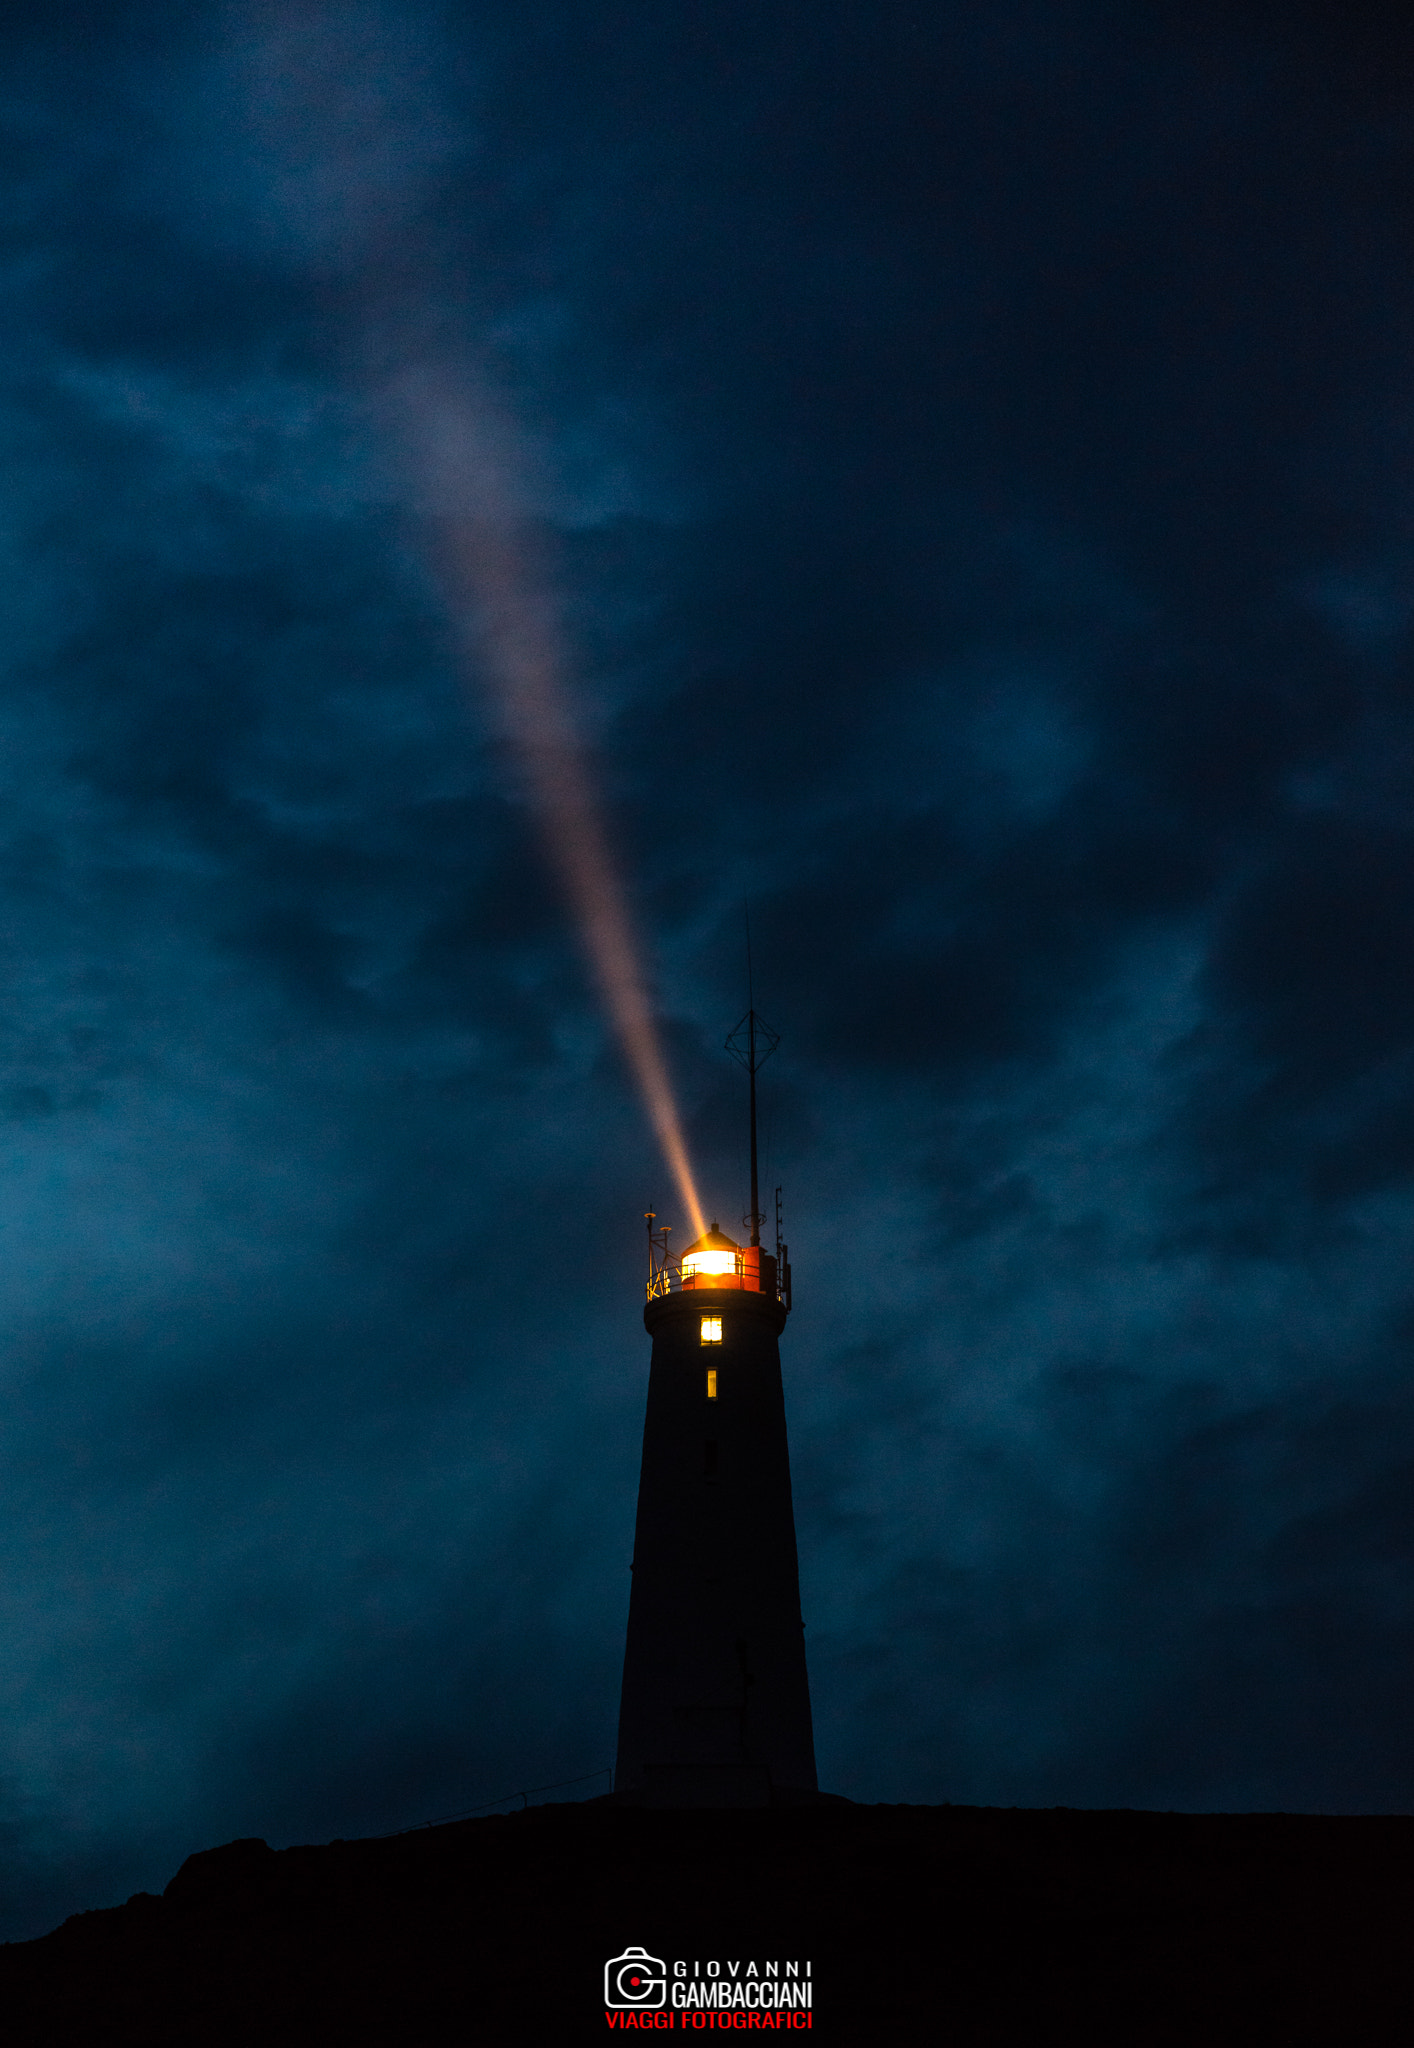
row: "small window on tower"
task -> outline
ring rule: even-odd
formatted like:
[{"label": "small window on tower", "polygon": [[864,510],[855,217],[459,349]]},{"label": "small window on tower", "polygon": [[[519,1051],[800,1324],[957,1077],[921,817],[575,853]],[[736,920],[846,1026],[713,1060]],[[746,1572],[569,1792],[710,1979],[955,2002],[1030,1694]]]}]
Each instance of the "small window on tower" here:
[{"label": "small window on tower", "polygon": [[708,1368],[706,1374],[706,1395],[708,1400],[715,1401],[718,1397],[718,1373],[716,1368]]},{"label": "small window on tower", "polygon": [[701,1318],[701,1344],[718,1344],[722,1343],[722,1317],[717,1316]]}]

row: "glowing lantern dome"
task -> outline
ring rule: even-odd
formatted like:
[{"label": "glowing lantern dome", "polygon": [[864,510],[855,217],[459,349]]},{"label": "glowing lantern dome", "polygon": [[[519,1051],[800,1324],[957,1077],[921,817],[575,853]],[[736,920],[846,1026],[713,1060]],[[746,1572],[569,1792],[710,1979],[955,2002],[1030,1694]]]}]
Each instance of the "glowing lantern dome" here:
[{"label": "glowing lantern dome", "polygon": [[742,1249],[719,1229],[714,1221],[710,1229],[684,1250],[681,1267],[684,1286],[699,1283],[736,1285],[742,1266]]},{"label": "glowing lantern dome", "polygon": [[[741,1290],[764,1293],[775,1299],[777,1295],[777,1261],[756,1244],[742,1247],[719,1230],[715,1221],[709,1230],[684,1250],[680,1269],[682,1289]],[[664,1273],[656,1267],[649,1279],[649,1300],[672,1290],[663,1285]],[[788,1310],[790,1300],[782,1293],[781,1299]]]}]

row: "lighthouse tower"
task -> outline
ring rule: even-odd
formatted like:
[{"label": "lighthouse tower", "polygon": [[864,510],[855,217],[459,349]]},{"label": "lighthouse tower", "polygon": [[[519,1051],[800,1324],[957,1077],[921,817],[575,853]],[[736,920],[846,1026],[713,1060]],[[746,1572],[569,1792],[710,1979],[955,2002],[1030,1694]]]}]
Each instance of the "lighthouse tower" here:
[{"label": "lighthouse tower", "polygon": [[645,1327],[652,1339],[615,1781],[620,1798],[665,1807],[765,1805],[812,1797],[817,1785],[802,1622],[779,1343],[790,1308],[790,1270],[778,1233],[776,1258],[761,1249],[755,1137],[755,1072],[776,1041],[752,1010],[729,1042],[751,1074],[751,1204],[749,1245],[740,1246],[714,1225],[673,1263],[652,1215]]}]

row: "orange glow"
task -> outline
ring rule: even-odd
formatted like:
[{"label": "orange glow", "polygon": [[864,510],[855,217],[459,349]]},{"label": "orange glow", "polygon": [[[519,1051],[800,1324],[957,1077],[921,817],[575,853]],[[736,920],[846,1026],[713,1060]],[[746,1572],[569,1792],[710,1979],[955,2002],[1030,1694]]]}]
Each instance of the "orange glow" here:
[{"label": "orange glow", "polygon": [[683,1278],[699,1275],[733,1275],[737,1272],[738,1254],[732,1251],[708,1250],[685,1254],[682,1261]]}]

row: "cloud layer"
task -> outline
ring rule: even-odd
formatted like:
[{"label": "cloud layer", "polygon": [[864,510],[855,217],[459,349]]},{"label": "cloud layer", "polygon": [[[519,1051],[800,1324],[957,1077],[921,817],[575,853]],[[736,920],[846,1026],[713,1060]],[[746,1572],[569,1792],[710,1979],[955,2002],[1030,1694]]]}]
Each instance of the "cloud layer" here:
[{"label": "cloud layer", "polygon": [[783,1036],[767,1104],[767,1185],[784,1182],[797,1291],[786,1373],[822,1779],[857,1798],[1385,1810],[1410,1804],[1414,936],[1407,250],[1411,192],[1402,27],[1374,9],[1116,11],[1071,6],[460,10],[385,5],[57,11],[8,29],[4,447],[0,1061],[6,1670],[0,1716],[11,1934],[165,1879],[189,1849],[242,1833],[283,1841],[387,1829],[605,1763],[612,1753],[643,1387],[641,1212],[671,1186],[603,1018],[484,673],[475,594],[444,573],[450,525],[507,521],[565,656],[575,715],[655,968],[659,1012],[705,1200],[729,1227],[747,1203],[740,1081],[720,1042],[742,1008],[741,900],[751,897],[760,1005]]}]

